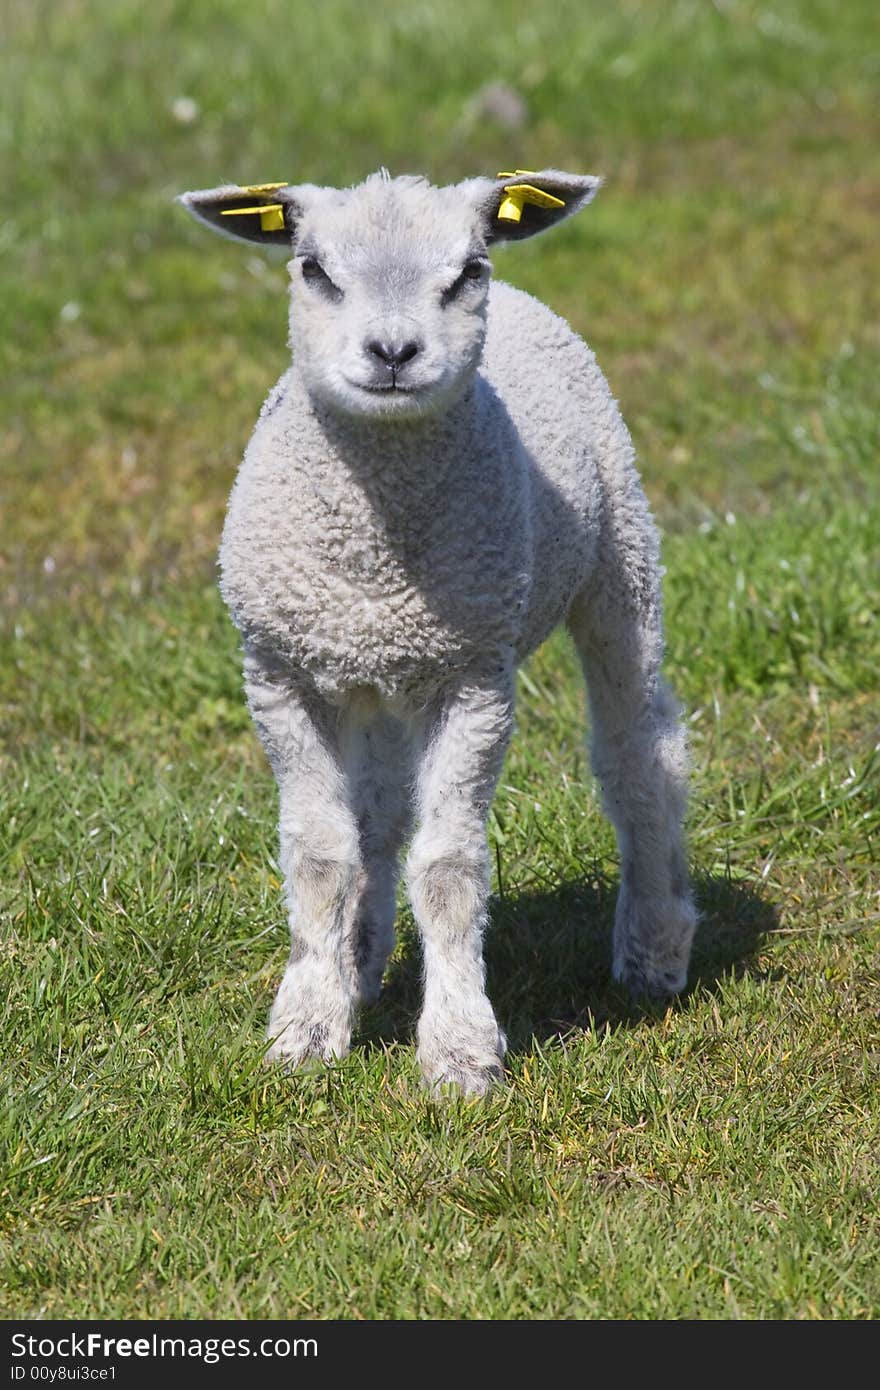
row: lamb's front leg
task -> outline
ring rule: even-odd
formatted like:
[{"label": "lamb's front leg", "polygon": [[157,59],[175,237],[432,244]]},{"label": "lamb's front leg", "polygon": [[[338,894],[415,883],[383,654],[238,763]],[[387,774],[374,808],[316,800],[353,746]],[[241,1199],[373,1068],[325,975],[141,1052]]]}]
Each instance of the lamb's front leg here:
[{"label": "lamb's front leg", "polygon": [[502,1074],[505,1042],[486,994],[482,947],[489,883],[489,858],[485,823],[511,731],[513,708],[513,673],[506,663],[489,676],[476,676],[458,688],[429,719],[417,782],[419,824],[408,859],[407,872],[410,897],[423,942],[425,975],[424,1005],[418,1026],[418,1058],[426,1081],[433,1086],[454,1082],[465,1094],[483,1094]]},{"label": "lamb's front leg", "polygon": [[280,856],[289,908],[292,952],[270,1013],[268,1034],[272,1044],[266,1058],[295,1067],[313,1058],[328,1061],[348,1053],[353,1018],[359,994],[353,937],[361,867],[357,821],[348,803],[347,782],[338,756],[334,713],[306,699],[286,681],[264,672],[252,660],[246,666],[248,698],[257,727],[275,772],[280,794]]}]

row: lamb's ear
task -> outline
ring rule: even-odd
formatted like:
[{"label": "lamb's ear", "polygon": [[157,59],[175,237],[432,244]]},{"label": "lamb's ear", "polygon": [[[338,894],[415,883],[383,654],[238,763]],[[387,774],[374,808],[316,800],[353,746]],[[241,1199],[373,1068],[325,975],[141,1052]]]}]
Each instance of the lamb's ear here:
[{"label": "lamb's ear", "polygon": [[480,214],[486,243],[523,239],[538,234],[577,212],[593,199],[601,183],[601,178],[589,175],[581,176],[551,169],[539,171],[518,170],[500,174],[493,180],[485,178],[471,180],[459,187],[475,202]]},{"label": "lamb's ear", "polygon": [[290,248],[297,214],[297,189],[286,183],[268,183],[248,186],[226,185],[211,189],[183,193],[178,199],[196,219],[222,234],[235,239]]}]

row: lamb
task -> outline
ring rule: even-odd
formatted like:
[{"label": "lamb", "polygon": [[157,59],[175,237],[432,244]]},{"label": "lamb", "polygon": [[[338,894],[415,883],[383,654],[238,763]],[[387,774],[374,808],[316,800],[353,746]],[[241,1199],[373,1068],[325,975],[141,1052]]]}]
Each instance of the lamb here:
[{"label": "lamb", "polygon": [[613,977],[636,994],[668,998],[684,988],[696,917],[681,834],[687,789],[687,747],[679,711],[659,671],[664,648],[658,538],[638,475],[629,435],[592,352],[565,322],[532,297],[491,278],[490,246],[540,233],[589,204],[601,180],[550,170],[473,178],[447,188],[381,171],[351,189],[283,184],[220,187],[181,195],[187,209],[208,226],[238,238],[289,249],[292,364],[266,399],[231,495],[220,549],[221,591],[242,638],[247,701],[279,786],[281,857],[293,944],[270,1016],[268,1058],[290,1068],[347,1054],[357,1005],[376,999],[394,937],[398,858],[407,839],[406,881],[424,952],[424,1002],[417,1028],[418,1058],[426,1084],[480,1096],[502,1076],[506,1042],[485,990],[482,944],[489,891],[487,816],[513,725],[515,669],[560,623],[568,623],[588,681],[594,767],[618,841],[622,872],[613,933]]}]

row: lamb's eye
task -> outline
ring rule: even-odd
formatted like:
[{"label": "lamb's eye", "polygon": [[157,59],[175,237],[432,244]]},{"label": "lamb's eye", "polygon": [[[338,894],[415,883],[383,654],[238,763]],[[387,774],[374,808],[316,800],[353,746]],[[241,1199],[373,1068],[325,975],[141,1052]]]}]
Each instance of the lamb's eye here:
[{"label": "lamb's eye", "polygon": [[444,304],[455,298],[469,282],[475,282],[481,280],[488,265],[488,261],[478,258],[474,258],[466,262],[457,278],[443,293],[442,299]]},{"label": "lamb's eye", "polygon": [[303,279],[311,283],[320,292],[332,301],[337,302],[342,299],[342,292],[332,281],[316,257],[312,255],[307,255],[300,258],[300,267]]}]

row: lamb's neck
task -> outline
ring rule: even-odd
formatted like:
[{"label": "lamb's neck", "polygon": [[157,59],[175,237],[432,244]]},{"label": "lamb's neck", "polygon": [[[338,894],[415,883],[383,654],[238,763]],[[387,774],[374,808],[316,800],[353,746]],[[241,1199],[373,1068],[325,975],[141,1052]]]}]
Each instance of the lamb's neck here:
[{"label": "lamb's neck", "polygon": [[377,501],[386,490],[409,495],[432,493],[449,480],[450,473],[465,471],[472,463],[473,439],[481,437],[486,406],[478,379],[447,410],[413,417],[345,416],[310,401],[309,407],[315,426],[353,485],[361,487]]}]

